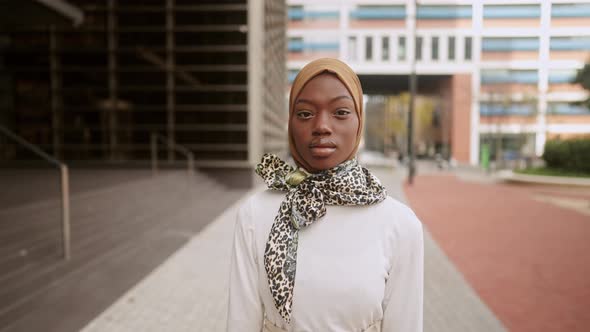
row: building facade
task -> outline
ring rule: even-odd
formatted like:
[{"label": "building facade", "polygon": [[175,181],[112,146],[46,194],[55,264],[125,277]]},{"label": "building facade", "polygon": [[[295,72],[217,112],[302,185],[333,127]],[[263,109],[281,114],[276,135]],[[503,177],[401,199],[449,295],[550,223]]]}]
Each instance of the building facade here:
[{"label": "building facade", "polygon": [[[108,0],[69,0],[70,4],[84,12],[85,21],[77,27],[70,25],[52,26],[31,22],[0,27],[0,63],[1,111],[0,124],[59,159],[69,162],[129,163],[150,161],[150,134],[156,132],[169,138],[172,145],[179,144],[194,152],[197,166],[206,167],[252,168],[264,152],[286,150],[286,107],[283,88],[287,82],[286,61],[286,5],[284,0],[236,0],[220,1],[198,0],[156,0],[134,1]],[[0,160],[20,160],[34,158],[18,146],[0,138]],[[160,158],[172,161],[183,158],[165,144],[160,151]]]},{"label": "building facade", "polygon": [[[431,93],[437,94],[447,115],[451,156],[460,163],[477,164],[483,144],[495,146],[492,150],[500,148],[507,154],[516,152],[522,156],[542,155],[546,139],[590,134],[590,110],[573,103],[587,98],[587,93],[578,85],[571,83],[578,69],[590,60],[590,1],[566,0],[487,0],[479,1],[457,0],[423,0],[415,1],[386,0],[327,0],[320,2],[309,0],[288,0],[288,68],[291,81],[303,65],[314,58],[327,56],[339,58],[350,64],[360,76],[364,86],[371,86],[371,81],[379,77],[390,77],[391,94],[399,93],[399,81],[406,81],[413,65],[413,58],[420,88],[426,82]],[[407,91],[407,85],[400,89]]]}]

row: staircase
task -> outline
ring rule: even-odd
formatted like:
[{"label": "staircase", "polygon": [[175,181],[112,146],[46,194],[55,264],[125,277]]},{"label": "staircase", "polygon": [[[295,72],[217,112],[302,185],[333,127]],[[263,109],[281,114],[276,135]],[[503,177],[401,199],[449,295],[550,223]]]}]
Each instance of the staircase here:
[{"label": "staircase", "polygon": [[73,194],[71,198],[71,261],[61,259],[60,201],[47,200],[0,210],[0,306],[0,331],[77,331],[158,265],[242,195],[245,191],[228,189],[199,172],[191,178],[183,171],[166,171],[155,177],[145,177]]}]

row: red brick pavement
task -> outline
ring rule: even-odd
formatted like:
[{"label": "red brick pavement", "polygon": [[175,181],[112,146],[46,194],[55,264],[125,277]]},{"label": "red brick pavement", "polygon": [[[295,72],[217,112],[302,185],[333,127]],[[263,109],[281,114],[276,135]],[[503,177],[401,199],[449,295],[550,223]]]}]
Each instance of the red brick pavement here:
[{"label": "red brick pavement", "polygon": [[462,181],[451,175],[426,175],[417,177],[413,186],[404,186],[408,200],[419,217],[445,252],[484,301],[510,331],[522,332],[543,331],[590,331],[590,217],[571,210],[533,200],[531,193],[554,190],[549,188],[514,186],[503,184],[483,184]]}]

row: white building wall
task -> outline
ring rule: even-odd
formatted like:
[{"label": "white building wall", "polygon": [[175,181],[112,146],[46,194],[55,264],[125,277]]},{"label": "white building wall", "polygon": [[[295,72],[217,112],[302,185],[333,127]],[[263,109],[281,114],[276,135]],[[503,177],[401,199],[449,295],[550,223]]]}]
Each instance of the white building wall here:
[{"label": "white building wall", "polygon": [[[479,157],[479,145],[480,135],[493,132],[510,133],[524,132],[535,134],[535,153],[540,157],[548,133],[590,133],[589,125],[579,124],[547,125],[548,102],[582,100],[588,96],[582,92],[549,92],[549,71],[553,69],[579,69],[585,64],[581,61],[571,60],[550,60],[550,38],[554,36],[571,36],[590,35],[590,19],[587,27],[551,27],[551,4],[570,3],[590,3],[588,0],[474,0],[419,0],[419,5],[472,5],[472,26],[451,28],[417,28],[416,35],[423,38],[422,60],[416,62],[416,72],[420,75],[448,75],[468,73],[472,75],[472,89],[470,147],[470,164],[477,164]],[[415,13],[414,1],[384,0],[325,0],[321,2],[323,8],[339,11],[339,23],[335,29],[288,29],[288,37],[317,38],[320,34],[330,39],[339,41],[339,58],[348,63],[359,75],[408,75],[411,71],[410,60],[414,55],[414,42],[411,29]],[[537,115],[535,124],[493,126],[486,124],[480,124],[480,103],[491,97],[481,92],[481,77],[480,73],[482,69],[533,69],[538,71]],[[481,61],[481,44],[484,37],[539,37],[539,57],[533,60]],[[483,27],[483,6],[491,4],[522,5],[531,4],[540,5],[540,27]],[[406,16],[405,23],[399,27],[381,28],[353,28],[350,24],[349,14],[358,5],[406,5]],[[401,61],[397,61],[398,39],[401,35],[406,37],[406,58]],[[430,59],[430,49],[432,37],[439,37],[439,58],[436,62]],[[319,8],[315,0],[289,0],[288,5],[302,5],[306,8]],[[455,60],[448,60],[447,44],[449,37],[456,37]],[[365,41],[368,36],[373,38],[373,60],[365,60]],[[464,60],[465,37],[472,37],[472,60]],[[389,38],[389,60],[382,61],[382,37]],[[297,70],[309,61],[288,61],[289,70]],[[349,37],[356,37],[356,54],[350,55]],[[515,101],[523,97],[521,93],[516,93],[510,97]]]}]

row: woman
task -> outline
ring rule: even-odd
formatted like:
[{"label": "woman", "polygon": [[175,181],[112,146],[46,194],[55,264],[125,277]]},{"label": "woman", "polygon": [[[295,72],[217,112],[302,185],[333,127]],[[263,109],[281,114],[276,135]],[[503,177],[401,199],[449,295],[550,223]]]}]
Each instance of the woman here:
[{"label": "woman", "polygon": [[421,224],[410,208],[388,196],[378,180],[367,170],[359,165],[355,157],[362,134],[363,120],[362,89],[357,75],[343,62],[333,59],[318,59],[304,67],[293,82],[289,103],[289,141],[291,153],[298,167],[294,168],[272,155],[265,155],[256,170],[271,189],[253,195],[239,208],[235,233],[231,270],[228,321],[227,330],[231,332],[286,331],[311,331],[316,332],[343,331],[422,332],[423,263],[423,241]]}]

